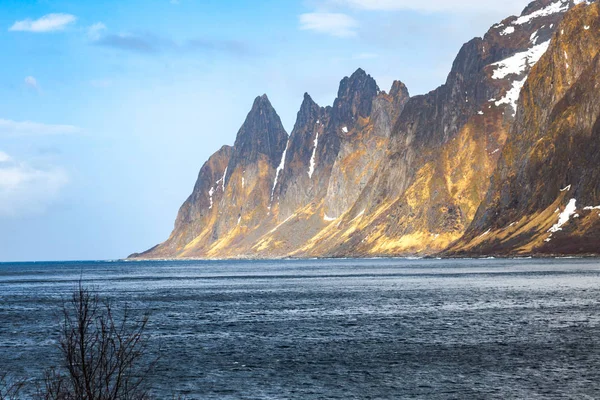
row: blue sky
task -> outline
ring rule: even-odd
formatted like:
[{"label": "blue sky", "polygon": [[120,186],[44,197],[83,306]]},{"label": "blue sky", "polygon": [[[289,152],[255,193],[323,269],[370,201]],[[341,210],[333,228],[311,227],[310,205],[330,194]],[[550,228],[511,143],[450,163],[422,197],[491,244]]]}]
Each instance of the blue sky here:
[{"label": "blue sky", "polygon": [[382,90],[387,90],[395,78],[406,83],[412,95],[424,93],[442,84],[462,43],[485,33],[492,24],[523,9],[528,1],[514,0],[244,0],[3,0],[0,4],[0,42],[2,66],[0,73],[0,260],[114,259],[145,249],[169,237],[178,208],[191,191],[201,164],[223,144],[231,144],[255,97],[266,92],[290,132],[304,92],[309,92],[320,105],[332,104],[340,80],[361,66],[377,80]]}]

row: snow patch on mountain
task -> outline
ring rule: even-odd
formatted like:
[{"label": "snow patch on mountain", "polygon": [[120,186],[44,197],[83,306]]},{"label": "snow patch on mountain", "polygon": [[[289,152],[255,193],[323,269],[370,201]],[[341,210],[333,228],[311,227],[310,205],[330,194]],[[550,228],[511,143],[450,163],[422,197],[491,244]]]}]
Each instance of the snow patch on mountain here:
[{"label": "snow patch on mountain", "polygon": [[315,169],[316,159],[316,154],[318,146],[319,133],[317,132],[314,144],[313,152],[311,157],[309,170],[308,173],[309,178],[311,179]]},{"label": "snow patch on mountain", "polygon": [[[505,79],[512,75],[521,76],[527,73],[540,59],[548,49],[551,40],[534,46],[526,51],[518,53],[501,61],[491,64],[492,66],[496,67],[492,75],[492,79]],[[494,102],[497,107],[504,104],[510,105],[514,115],[517,110],[517,102],[520,96],[521,90],[525,83],[527,76],[522,79],[513,81],[512,86],[507,92],[504,97]],[[537,39],[536,32],[532,36],[532,43]]]},{"label": "snow patch on mountain", "polygon": [[280,173],[284,171],[287,152],[289,147],[290,142],[289,138],[286,147],[282,155],[282,158],[278,167],[277,166],[274,182],[272,189],[270,203],[271,204],[273,203],[273,199],[275,190],[278,182],[278,178],[280,174]]},{"label": "snow patch on mountain", "polygon": [[222,192],[224,193],[225,191],[225,181],[228,169],[228,167],[226,167],[222,178],[217,181],[216,184],[217,186],[221,185]]},{"label": "snow patch on mountain", "polygon": [[562,230],[562,228],[565,224],[569,222],[570,218],[575,214],[577,209],[576,206],[576,199],[571,199],[563,212],[559,215],[559,219],[557,224],[553,225],[548,232],[555,233]]},{"label": "snow patch on mountain", "polygon": [[517,102],[520,96],[520,92],[526,81],[526,77],[525,79],[518,81],[514,81],[512,88],[508,91],[504,97],[494,103],[498,106],[505,104],[512,106],[513,116],[517,110]]},{"label": "snow patch on mountain", "polygon": [[560,189],[560,192],[570,191],[572,187],[572,185],[569,185],[565,187],[566,188]]},{"label": "snow patch on mountain", "polygon": [[503,79],[510,75],[520,75],[526,72],[528,67],[533,67],[539,60],[547,50],[550,44],[550,41],[546,41],[529,49],[529,50],[523,52],[517,53],[510,57],[501,61],[491,64],[493,66],[497,67],[492,76],[493,79]]},{"label": "snow patch on mountain", "polygon": [[536,43],[538,39],[539,30],[537,31],[535,31],[530,37],[530,42],[534,45],[538,44]]},{"label": "snow patch on mountain", "polygon": [[210,204],[209,209],[212,209],[213,207],[213,197],[215,190],[214,186],[213,188],[212,186],[208,193],[209,195]]},{"label": "snow patch on mountain", "polygon": [[[554,14],[568,11],[570,7],[570,3],[569,0],[559,0],[552,3],[541,9],[527,15],[523,15],[511,23],[514,25],[523,25],[531,22],[532,20]],[[590,4],[590,0],[574,0],[575,5],[585,2],[585,3]]]}]

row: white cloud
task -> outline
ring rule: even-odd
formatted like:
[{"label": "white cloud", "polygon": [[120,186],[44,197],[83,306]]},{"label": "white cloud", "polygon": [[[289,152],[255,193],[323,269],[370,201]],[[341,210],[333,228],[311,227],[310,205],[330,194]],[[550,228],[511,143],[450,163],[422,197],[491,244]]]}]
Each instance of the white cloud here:
[{"label": "white cloud", "polygon": [[345,14],[339,13],[333,13],[316,12],[312,13],[307,13],[300,15],[300,29],[305,30],[310,30],[316,32],[343,38],[356,36],[356,28],[358,27],[358,23],[351,17]]},{"label": "white cloud", "polygon": [[89,27],[88,30],[88,37],[92,40],[96,40],[100,39],[102,32],[106,30],[107,29],[106,25],[101,22],[97,22]]},{"label": "white cloud", "polygon": [[9,28],[9,31],[20,31],[42,33],[63,30],[68,25],[75,22],[77,19],[74,15],[68,14],[58,13],[56,14],[48,14],[36,20],[28,19],[17,21]]},{"label": "white cloud", "polygon": [[45,124],[27,121],[20,122],[4,119],[0,119],[0,136],[4,135],[13,136],[35,136],[60,135],[81,133],[81,129],[75,126],[69,125],[59,125]]},{"label": "white cloud", "polygon": [[43,213],[51,203],[55,201],[62,189],[68,184],[69,180],[67,173],[61,168],[54,167],[44,168],[35,168],[26,163],[14,161],[8,154],[0,151],[0,217],[16,217],[26,215]]},{"label": "white cloud", "polygon": [[503,12],[508,14],[520,11],[525,7],[529,1],[525,0],[456,0],[452,1],[448,0],[347,0],[333,0],[333,2],[339,4],[365,10],[378,10],[383,11],[406,10],[429,12],[465,12],[486,12],[490,11],[495,12]]},{"label": "white cloud", "polygon": [[7,153],[0,151],[0,164],[3,163],[11,162],[12,161],[12,157],[10,157]]},{"label": "white cloud", "polygon": [[24,81],[27,87],[37,90],[40,90],[40,87],[35,77],[31,76],[27,76]]}]

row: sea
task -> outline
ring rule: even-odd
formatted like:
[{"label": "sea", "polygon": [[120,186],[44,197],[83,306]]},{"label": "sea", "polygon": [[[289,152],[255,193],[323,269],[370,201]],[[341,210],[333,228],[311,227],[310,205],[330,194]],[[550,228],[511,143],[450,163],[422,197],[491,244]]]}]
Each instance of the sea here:
[{"label": "sea", "polygon": [[139,315],[149,311],[149,352],[157,352],[158,362],[151,378],[151,390],[156,398],[223,399],[600,399],[600,259],[487,259],[469,260],[397,259],[346,260],[88,262],[0,263],[0,373],[36,381],[48,367],[61,364],[57,343],[62,305],[80,283],[113,302],[114,307],[126,307]]}]

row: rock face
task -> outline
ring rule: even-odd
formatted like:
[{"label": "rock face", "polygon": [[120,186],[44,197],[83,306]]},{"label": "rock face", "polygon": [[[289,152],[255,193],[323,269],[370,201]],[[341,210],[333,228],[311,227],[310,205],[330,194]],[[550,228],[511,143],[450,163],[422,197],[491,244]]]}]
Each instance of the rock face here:
[{"label": "rock face", "polygon": [[600,203],[597,132],[600,107],[597,55],[600,42],[598,4],[580,0],[535,0],[517,17],[510,17],[492,27],[482,38],[475,38],[461,48],[445,84],[430,93],[410,98],[406,86],[397,80],[388,93],[380,91],[374,79],[361,69],[342,80],[333,107],[320,107],[306,93],[290,138],[266,96],[257,98],[232,147],[223,147],[203,166],[192,195],[181,207],[172,236],[164,243],[136,257],[149,258],[192,257],[211,258],[328,257],[451,254],[599,253],[600,208],[593,208]]},{"label": "rock face", "polygon": [[289,217],[298,209],[308,204],[321,195],[328,178],[325,164],[320,152],[328,145],[334,147],[332,151],[337,151],[338,141],[327,141],[327,129],[330,119],[330,108],[326,109],[318,106],[309,95],[305,94],[303,102],[297,117],[297,121],[290,137],[285,156],[281,161],[278,179],[273,188],[272,199],[272,206],[275,212],[284,219]]},{"label": "rock face", "polygon": [[473,254],[527,255],[532,254],[596,254],[600,252],[600,208],[595,208],[600,202],[600,90],[600,5],[595,3],[590,5],[581,5],[572,10],[561,23],[548,50],[533,70],[524,87],[519,103],[519,111],[497,169],[493,175],[490,189],[466,235],[447,252],[452,255]]},{"label": "rock face", "polygon": [[165,242],[141,254],[135,254],[136,257],[170,258],[174,255],[183,253],[188,245],[198,237],[205,233],[207,227],[214,226],[220,213],[221,202],[225,192],[225,180],[228,166],[234,149],[229,146],[224,146],[211,157],[201,168],[196,184],[192,193],[184,203],[180,209],[175,223],[175,227],[169,239]]},{"label": "rock face", "polygon": [[222,249],[242,247],[244,241],[252,241],[255,235],[260,236],[262,224],[270,219],[270,198],[278,166],[288,141],[288,136],[279,118],[265,94],[255,100],[251,110],[237,135],[234,147],[224,147],[211,157],[202,168],[193,193],[180,209],[174,230],[170,238],[164,243],[137,256],[144,258],[194,257],[220,257]]}]

